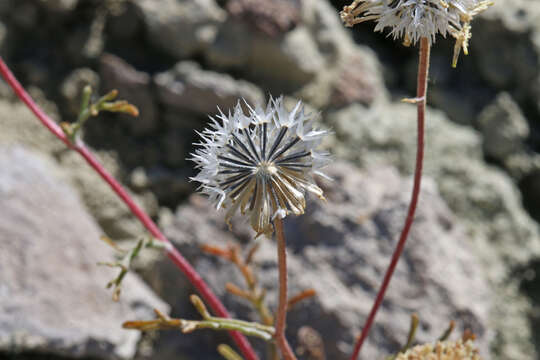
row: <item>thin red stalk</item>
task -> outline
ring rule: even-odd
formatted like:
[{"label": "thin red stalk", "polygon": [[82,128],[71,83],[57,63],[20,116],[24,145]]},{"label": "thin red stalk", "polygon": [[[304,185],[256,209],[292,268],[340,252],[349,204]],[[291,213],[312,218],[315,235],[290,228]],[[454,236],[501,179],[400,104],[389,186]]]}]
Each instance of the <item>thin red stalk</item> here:
[{"label": "thin red stalk", "polygon": [[283,230],[282,220],[278,217],[274,221],[276,233],[278,254],[279,284],[279,296],[278,311],[276,316],[275,339],[284,359],[287,360],[297,360],[286,338],[285,333],[287,309],[288,304],[287,285],[287,274],[286,251],[286,243]]},{"label": "thin red stalk", "polygon": [[350,359],[356,360],[372,325],[377,312],[384,298],[385,293],[404,248],[414,217],[420,191],[423,164],[424,142],[424,127],[427,81],[429,66],[430,46],[428,38],[422,38],[420,43],[419,60],[417,83],[417,147],[416,164],[412,194],[405,223],[391,260],[376,298],[362,331],[356,342],[353,352]]},{"label": "thin red stalk", "polygon": [[[0,56],[0,73],[17,95],[36,116],[40,120],[42,124],[69,147],[79,153],[87,162],[102,178],[123,201],[149,232],[159,240],[169,245],[166,247],[167,255],[187,278],[217,315],[221,317],[229,317],[227,310],[197,272],[165,236],[159,229],[155,223],[134,201],[123,187],[118,182],[101,164],[82,142],[74,144],[67,137],[58,124],[51,119],[33,100],[14,76]],[[251,360],[259,359],[244,335],[236,331],[231,331],[230,334],[245,358]]]}]

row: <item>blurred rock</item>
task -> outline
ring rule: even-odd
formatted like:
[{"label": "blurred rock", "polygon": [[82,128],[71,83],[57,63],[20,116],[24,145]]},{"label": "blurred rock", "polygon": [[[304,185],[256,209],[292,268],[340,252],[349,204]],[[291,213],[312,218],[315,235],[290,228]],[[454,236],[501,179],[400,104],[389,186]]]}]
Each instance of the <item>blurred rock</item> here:
[{"label": "blurred rock", "polygon": [[531,86],[531,81],[536,78],[538,71],[538,57],[540,49],[535,49],[529,37],[527,32],[512,32],[507,28],[501,25],[501,21],[478,21],[475,25],[475,29],[474,40],[471,41],[472,51],[478,54],[477,58],[479,71],[490,84],[497,89],[517,88],[521,96],[525,96],[527,92],[527,88]]},{"label": "blurred rock", "polygon": [[111,9],[107,21],[107,26],[108,32],[116,41],[123,42],[136,40],[138,34],[142,27],[142,19],[138,15],[138,11],[132,3],[124,0],[112,3],[117,5]]},{"label": "blurred rock", "polygon": [[330,106],[337,108],[349,105],[353,103],[359,103],[365,105],[371,105],[375,100],[377,96],[381,96],[383,92],[382,89],[383,85],[380,80],[375,71],[370,67],[373,63],[366,64],[366,56],[361,53],[357,56],[351,57],[343,66],[336,80],[330,96]]},{"label": "blurred rock", "polygon": [[39,2],[49,10],[59,12],[66,12],[71,11],[75,9],[78,3],[78,0],[40,0]]},{"label": "blurred rock", "polygon": [[[441,195],[468,230],[475,254],[481,261],[497,293],[495,311],[491,317],[495,322],[504,321],[491,327],[499,331],[497,346],[501,359],[514,357],[515,351],[525,351],[520,357],[526,356],[531,350],[530,338],[526,330],[522,329],[527,320],[526,306],[514,310],[509,304],[520,304],[516,281],[512,284],[512,269],[523,266],[540,254],[540,238],[537,225],[523,209],[519,192],[508,176],[484,163],[480,136],[470,128],[453,124],[441,112],[427,111],[426,127],[425,175],[432,176],[438,184]],[[414,167],[416,144],[416,107],[400,104],[381,104],[368,109],[357,104],[329,114],[326,119],[333,127],[340,142],[333,147],[337,157],[348,158],[364,166],[372,166],[376,164],[392,164],[405,173],[410,173]]]},{"label": "blurred rock", "polygon": [[328,108],[334,109],[343,107],[354,103],[358,103],[370,107],[373,103],[386,100],[388,95],[383,82],[380,65],[373,53],[366,48],[358,48],[343,56],[335,66],[327,71],[321,72],[317,75],[317,79],[302,89],[297,95],[304,99],[319,109]]},{"label": "blurred rock", "polygon": [[[85,204],[96,219],[106,234],[116,239],[136,238],[145,233],[144,229],[110,188],[88,165],[77,153],[67,150],[64,144],[49,132],[23,105],[0,101],[0,126],[3,130],[0,134],[0,144],[7,145],[22,145],[26,147],[55,157],[66,170],[67,181],[71,181],[80,193]],[[105,151],[95,153],[107,170],[116,176],[121,176],[122,172],[118,161]],[[154,196],[147,192],[134,197],[152,216],[157,213],[157,205]],[[54,107],[45,104],[45,111],[54,116]]]},{"label": "blurred rock", "polygon": [[67,31],[64,47],[66,54],[73,63],[78,64],[85,64],[89,62],[97,60],[102,53],[105,47],[105,28],[107,17],[107,12],[105,7],[97,7],[95,10],[94,16],[90,18],[84,17],[77,21],[77,25]]},{"label": "blurred rock", "polygon": [[487,11],[482,14],[480,19],[475,22],[473,39],[471,43],[472,50],[478,63],[478,69],[491,86],[501,90],[512,89],[512,94],[518,102],[526,100],[530,95],[534,80],[539,76],[540,54],[540,3],[526,0],[506,0],[504,6],[493,6]]},{"label": "blurred rock", "polygon": [[193,55],[203,50],[213,41],[217,30],[217,26],[225,20],[226,16],[225,12],[212,0],[131,0],[142,15],[147,29],[147,40],[154,45],[175,58],[182,59]]},{"label": "blurred rock", "polygon": [[[336,181],[323,184],[328,203],[310,202],[305,216],[285,218],[285,231],[289,241],[289,287],[291,295],[306,288],[316,288],[318,296],[293,308],[288,315],[288,338],[293,342],[300,327],[307,325],[322,333],[328,359],[345,359],[350,353],[353,341],[367,315],[400,231],[409,199],[410,181],[400,178],[393,169],[381,169],[363,172],[348,164],[339,163],[332,166],[326,171]],[[365,358],[383,358],[385,354],[397,351],[406,339],[411,314],[417,311],[421,320],[417,341],[435,340],[446,328],[450,320],[455,320],[459,328],[471,328],[478,337],[478,342],[485,352],[492,334],[488,327],[488,312],[491,306],[491,294],[481,269],[471,252],[464,233],[438,195],[434,183],[426,179],[421,197],[419,212],[403,257],[364,351]],[[238,272],[228,263],[200,253],[199,246],[206,243],[224,246],[230,241],[254,242],[253,235],[245,219],[237,218],[233,224],[234,233],[227,231],[222,212],[217,212],[205,199],[193,195],[190,204],[179,207],[173,218],[162,222],[167,234],[194,263],[210,283],[225,299],[228,306],[238,316],[245,318],[250,311],[243,301],[226,294],[223,288],[227,281],[243,284]],[[260,239],[260,248],[255,257],[260,282],[268,291],[267,299],[274,309],[277,301],[276,250],[274,240]],[[186,285],[170,285],[164,296],[181,309],[187,295],[176,290]],[[178,340],[176,351],[181,351],[186,341]],[[204,359],[219,359],[217,355],[207,355]]]},{"label": "blurred rock", "polygon": [[432,106],[445,112],[450,120],[461,125],[470,125],[474,124],[477,111],[472,103],[463,100],[466,95],[462,93],[454,91],[449,91],[441,87],[433,87],[429,89],[428,97],[429,102]]},{"label": "blurred rock", "polygon": [[[65,168],[70,180],[79,192],[84,203],[106,234],[116,240],[136,239],[146,234],[146,230],[133,215],[127,207],[117,196],[96,172],[75,152],[67,152],[59,158],[60,165]],[[128,191],[138,205],[142,207],[150,216],[154,216],[158,210],[158,205],[155,196],[147,191],[139,194],[134,194]],[[97,158],[111,174],[117,178],[123,178],[121,169],[118,160],[108,152],[94,152]]]},{"label": "blurred rock", "polygon": [[[382,100],[386,97],[380,64],[371,50],[365,47],[355,45],[342,24],[337,13],[327,1],[321,0],[300,3],[290,0],[289,4],[301,10],[299,22],[291,22],[290,31],[281,32],[279,36],[270,36],[258,30],[247,21],[239,22],[231,16],[229,20],[231,26],[223,26],[214,45],[209,51],[210,61],[222,58],[223,62],[212,63],[226,67],[239,66],[238,70],[257,83],[262,83],[272,91],[288,91],[321,109],[328,107],[334,108],[357,102],[368,105],[377,100]],[[234,42],[235,37],[242,39],[239,43]],[[239,49],[239,44],[249,44],[243,46]]]},{"label": "blurred rock", "polygon": [[[440,188],[441,194],[460,218],[476,229],[478,235],[484,233],[491,243],[499,243],[504,259],[516,265],[540,250],[537,227],[520,207],[520,196],[510,179],[501,172],[484,164],[480,138],[477,132],[467,127],[453,124],[440,112],[428,109],[426,135],[425,174],[434,177]],[[371,108],[354,105],[328,114],[326,120],[335,131],[340,143],[336,143],[334,147],[336,156],[350,159],[363,166],[371,166],[382,163],[395,165],[404,173],[410,173],[414,167],[414,162],[416,151],[416,108],[405,104],[382,104]],[[512,224],[502,226],[492,220],[494,215],[499,216]],[[516,243],[525,246],[522,253]],[[492,264],[497,264],[500,260],[495,257]],[[494,187],[498,190],[487,190]]]},{"label": "blurred rock", "polygon": [[[206,53],[207,60],[213,67],[229,69],[233,68],[242,73],[247,78],[257,83],[264,83],[271,91],[288,92],[298,91],[314,80],[322,80],[323,84],[331,79],[327,77],[318,78],[322,73],[329,72],[341,64],[340,59],[355,48],[351,38],[341,24],[337,12],[324,0],[305,1],[285,0],[262,1],[258,0],[238,0],[231,3],[228,9],[232,14],[220,28],[215,41]],[[280,7],[290,8],[285,18],[275,10]],[[240,12],[241,17],[235,16],[236,12]]]},{"label": "blurred rock", "polygon": [[484,142],[484,152],[489,156],[499,161],[503,162],[510,156],[521,153],[525,151],[525,142],[529,134],[529,126],[519,107],[508,93],[500,93],[494,101],[494,102],[485,108],[478,118],[478,124],[482,133]]},{"label": "blurred rock", "polygon": [[7,6],[11,8],[9,20],[14,24],[24,30],[29,30],[34,27],[38,18],[39,12],[36,3],[32,3],[27,1],[18,1],[15,3]]},{"label": "blurred rock", "polygon": [[12,5],[13,0],[6,0],[1,2],[0,3],[0,14],[3,15],[8,12],[13,5],[13,3]]},{"label": "blurred rock", "polygon": [[0,206],[2,210],[0,217],[0,350],[5,352],[42,354],[46,356],[59,355],[73,358],[92,357],[103,359],[132,358],[136,351],[139,333],[123,330],[120,325],[127,320],[151,317],[154,306],[167,311],[167,306],[162,302],[137,278],[130,274],[126,277],[120,302],[112,303],[110,291],[105,289],[105,284],[116,276],[117,270],[96,266],[97,261],[110,261],[114,259],[113,251],[98,239],[102,232],[88,214],[75,193],[58,175],[60,171],[52,162],[19,146],[2,147],[0,153]]},{"label": "blurred rock", "polygon": [[0,21],[0,56],[6,56],[8,43],[7,42],[8,37],[7,28],[4,23]]},{"label": "blurred rock", "polygon": [[485,108],[478,118],[478,125],[483,136],[483,148],[486,155],[499,161],[503,161],[511,155],[525,151],[525,147],[524,143],[529,135],[529,126],[519,107],[508,93],[500,93],[494,101],[494,102]]},{"label": "blurred rock", "polygon": [[116,88],[119,92],[119,99],[126,100],[135,105],[139,110],[139,116],[135,118],[124,114],[120,116],[132,131],[134,135],[140,135],[156,129],[158,122],[158,111],[153,92],[151,77],[146,73],[138,71],[122,59],[116,56],[108,54],[104,54],[100,59],[100,74],[102,81],[102,92],[104,94]]},{"label": "blurred rock", "polygon": [[223,112],[233,108],[239,100],[243,98],[249,103],[254,104],[263,100],[263,94],[257,87],[245,81],[233,79],[231,76],[201,69],[197,62],[185,61],[177,64],[173,69],[156,75],[154,80],[157,87],[159,100],[169,108],[186,111],[201,115],[216,114],[218,106]]},{"label": "blurred rock", "polygon": [[[55,138],[23,104],[18,102],[14,103],[4,100],[0,100],[0,128],[3,128],[0,132],[0,143],[4,145],[22,145],[28,148],[56,156],[60,154],[66,147],[63,143]],[[45,111],[54,119],[58,119],[57,109],[54,104],[50,103],[45,105]],[[10,93],[12,88],[9,88]]]},{"label": "blurred rock", "polygon": [[[221,68],[231,67],[238,68],[249,79],[257,83],[265,83],[269,89],[282,89],[281,91],[290,92],[299,89],[315,78],[316,74],[324,68],[324,60],[318,50],[317,45],[308,30],[305,26],[297,26],[292,30],[276,38],[256,31],[244,23],[233,23],[232,20],[222,26],[215,42],[207,53],[208,60],[214,67]],[[240,50],[238,42],[242,45]]]},{"label": "blurred rock", "polygon": [[[524,196],[523,202],[531,204],[535,203],[537,198],[535,189],[526,184],[532,184],[531,179],[535,177],[534,173],[540,171],[540,154],[534,152],[530,145],[535,144],[530,141],[531,133],[528,122],[519,106],[508,93],[503,92],[497,96],[495,100],[484,109],[478,118],[478,125],[483,136],[483,146],[485,154],[492,159],[496,160],[512,177],[519,185]],[[536,206],[531,207],[526,204],[526,208],[536,219]]]},{"label": "blurred rock", "polygon": [[254,0],[231,0],[226,3],[226,8],[231,16],[236,21],[245,22],[255,29],[269,36],[274,37],[287,32],[299,24],[301,20],[301,0],[270,0],[266,1]]}]

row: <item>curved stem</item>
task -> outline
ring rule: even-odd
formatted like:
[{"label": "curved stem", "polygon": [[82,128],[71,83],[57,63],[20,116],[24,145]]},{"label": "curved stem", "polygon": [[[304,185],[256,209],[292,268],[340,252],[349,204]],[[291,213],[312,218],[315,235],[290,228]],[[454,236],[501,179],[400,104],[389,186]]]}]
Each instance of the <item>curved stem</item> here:
[{"label": "curved stem", "polygon": [[361,333],[356,342],[351,358],[351,360],[356,360],[363,344],[373,323],[377,311],[382,303],[385,293],[404,248],[414,217],[420,191],[423,162],[425,106],[426,102],[427,81],[429,66],[430,46],[428,38],[422,38],[420,42],[419,61],[417,83],[417,97],[415,101],[417,104],[417,150],[413,189],[407,215],[404,226],[397,244],[374,303]]},{"label": "curved stem", "polygon": [[[206,283],[197,272],[165,236],[159,229],[155,223],[134,201],[122,186],[101,164],[82,142],[78,143],[72,143],[57,123],[48,116],[33,100],[14,76],[0,56],[0,73],[17,95],[35,115],[39,119],[43,125],[70,148],[78,152],[122,200],[150,233],[160,241],[169,245],[166,248],[167,255],[187,278],[213,310],[221,317],[228,318],[229,315],[226,309]],[[245,337],[240,333],[236,331],[231,331],[230,333],[235,342],[246,359],[254,360],[258,359],[257,355]]]},{"label": "curved stem", "polygon": [[286,242],[284,236],[282,218],[276,217],[274,221],[277,242],[278,256],[279,282],[279,298],[278,311],[276,317],[275,336],[276,342],[285,360],[297,360],[285,336],[286,319],[288,299],[287,290],[287,274],[286,251]]}]

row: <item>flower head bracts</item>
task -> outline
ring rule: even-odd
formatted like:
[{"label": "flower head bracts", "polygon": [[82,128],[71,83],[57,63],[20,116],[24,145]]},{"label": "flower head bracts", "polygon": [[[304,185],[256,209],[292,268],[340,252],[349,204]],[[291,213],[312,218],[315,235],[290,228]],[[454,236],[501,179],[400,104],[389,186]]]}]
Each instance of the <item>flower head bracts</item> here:
[{"label": "flower head bracts", "polygon": [[420,38],[424,37],[433,43],[437,34],[441,34],[444,38],[449,32],[456,40],[456,46],[454,50],[453,67],[457,65],[457,58],[462,48],[467,55],[468,41],[470,37],[470,23],[473,17],[486,9],[493,3],[489,0],[355,0],[352,4],[345,7],[340,14],[345,25],[350,27],[361,22],[372,20],[378,22],[374,31],[381,31],[386,28],[390,28],[390,35],[395,39],[402,39],[405,45],[416,44]]},{"label": "flower head bracts", "polygon": [[287,111],[281,98],[270,99],[265,111],[260,105],[253,108],[246,104],[250,114],[244,113],[239,102],[232,113],[226,115],[221,112],[216,119],[212,118],[211,126],[199,133],[201,138],[200,147],[192,154],[192,158],[200,172],[192,179],[201,183],[200,190],[207,194],[218,209],[223,208],[228,209],[225,218],[227,224],[239,208],[241,213],[249,215],[251,226],[258,234],[271,234],[273,230],[272,221],[275,216],[284,217],[289,213],[302,214],[306,206],[305,193],[310,192],[323,199],[323,192],[315,183],[311,175],[316,174],[324,176],[319,169],[328,163],[328,153],[314,151],[328,132],[312,128],[312,115],[305,113],[302,103],[298,102],[292,111]]}]

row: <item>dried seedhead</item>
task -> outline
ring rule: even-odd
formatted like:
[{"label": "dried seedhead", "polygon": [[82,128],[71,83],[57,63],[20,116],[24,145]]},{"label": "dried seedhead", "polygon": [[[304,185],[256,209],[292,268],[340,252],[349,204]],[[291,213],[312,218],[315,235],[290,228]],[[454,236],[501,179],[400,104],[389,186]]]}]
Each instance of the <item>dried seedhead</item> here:
[{"label": "dried seedhead", "polygon": [[494,3],[490,0],[354,0],[352,4],[344,7],[340,15],[345,25],[351,27],[356,24],[371,20],[377,23],[374,31],[382,31],[386,28],[390,28],[390,34],[393,38],[402,40],[405,45],[416,44],[420,38],[428,38],[431,43],[435,43],[437,33],[445,37],[448,33],[456,39],[452,64],[455,68],[461,48],[466,55],[468,51],[468,42],[471,37],[471,22],[473,18]]},{"label": "dried seedhead", "polygon": [[252,108],[246,103],[250,111],[248,115],[244,114],[240,102],[228,116],[222,113],[218,117],[219,121],[212,118],[212,125],[200,133],[201,141],[197,150],[192,154],[192,158],[200,172],[192,179],[201,183],[200,190],[209,195],[211,201],[215,202],[217,209],[228,208],[225,219],[228,223],[237,210],[250,217],[250,222],[257,235],[265,234],[269,236],[274,232],[272,222],[275,217],[283,218],[291,213],[296,215],[303,214],[306,206],[305,193],[310,192],[323,199],[323,191],[314,183],[313,174],[323,175],[319,169],[328,163],[328,154],[315,150],[329,131],[313,129],[313,115],[305,113],[301,102],[297,103],[293,110],[289,111],[285,108],[282,97],[275,99],[271,98],[265,111],[260,105]]}]

